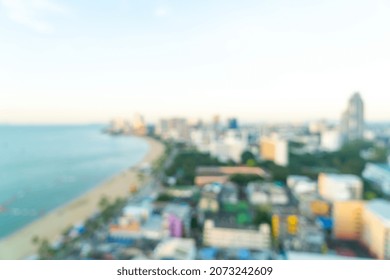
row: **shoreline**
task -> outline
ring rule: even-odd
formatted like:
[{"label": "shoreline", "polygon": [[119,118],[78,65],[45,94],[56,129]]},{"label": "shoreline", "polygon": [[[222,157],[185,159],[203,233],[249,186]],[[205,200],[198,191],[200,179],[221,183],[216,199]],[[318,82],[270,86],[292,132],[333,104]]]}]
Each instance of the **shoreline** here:
[{"label": "shoreline", "polygon": [[100,199],[104,196],[111,200],[120,197],[125,197],[129,196],[129,190],[131,185],[140,183],[138,178],[136,169],[146,163],[152,164],[156,160],[161,157],[164,151],[164,147],[162,143],[151,138],[145,137],[141,137],[146,141],[149,146],[149,150],[141,161],[125,170],[120,171],[119,173],[111,177],[80,196],[49,212],[44,216],[6,237],[0,240],[0,259],[6,259],[10,260],[23,259],[35,254],[37,247],[32,242],[33,237],[46,238],[50,243],[58,239],[64,230],[78,223],[83,222],[97,211]]}]

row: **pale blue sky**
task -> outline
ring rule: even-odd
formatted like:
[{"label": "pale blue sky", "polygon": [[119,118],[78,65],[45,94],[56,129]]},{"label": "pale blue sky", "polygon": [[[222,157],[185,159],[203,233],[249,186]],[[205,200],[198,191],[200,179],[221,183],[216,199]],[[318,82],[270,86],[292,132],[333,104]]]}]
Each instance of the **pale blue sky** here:
[{"label": "pale blue sky", "polygon": [[360,91],[366,103],[367,118],[371,120],[390,120],[390,19],[390,2],[385,0],[320,0],[244,0],[240,1],[224,0],[171,1],[165,0],[83,0],[0,0],[0,122],[45,123],[102,122],[114,117],[130,117],[137,112],[143,113],[148,120],[154,120],[158,117],[175,115],[210,118],[215,112],[225,116],[238,116],[244,120],[257,121],[309,120],[323,118],[338,119],[350,95],[355,91]]}]

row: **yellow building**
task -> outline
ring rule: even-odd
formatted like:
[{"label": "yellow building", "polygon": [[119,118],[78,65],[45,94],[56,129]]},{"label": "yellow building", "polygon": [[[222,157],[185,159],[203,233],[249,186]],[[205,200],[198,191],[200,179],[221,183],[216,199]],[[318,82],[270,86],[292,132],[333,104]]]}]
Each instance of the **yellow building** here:
[{"label": "yellow building", "polygon": [[334,225],[333,234],[336,239],[356,240],[360,240],[361,236],[362,226],[362,214],[364,207],[364,201],[338,201],[333,204],[333,213]]},{"label": "yellow building", "polygon": [[367,247],[373,255],[380,259],[385,259],[390,260],[390,202],[381,199],[377,199],[367,203],[365,208],[363,212],[363,221],[364,227],[362,233],[362,241]]},{"label": "yellow building", "polygon": [[144,136],[147,134],[147,127],[143,116],[139,114],[135,114],[135,115],[132,122],[132,128],[133,132],[135,135]]},{"label": "yellow building", "polygon": [[261,139],[260,144],[260,155],[263,160],[267,160],[272,161],[276,164],[282,166],[287,166],[288,164],[288,150],[287,141],[275,138],[271,138],[265,137]]},{"label": "yellow building", "polygon": [[321,200],[314,200],[310,202],[310,209],[312,214],[318,216],[329,216],[330,210],[330,205],[328,202]]},{"label": "yellow building", "polygon": [[358,201],[339,201],[334,203],[333,208],[334,227],[333,232],[335,238],[339,239],[358,240],[368,248],[372,255],[379,259],[390,259],[390,202],[382,199],[376,199],[368,202]]}]

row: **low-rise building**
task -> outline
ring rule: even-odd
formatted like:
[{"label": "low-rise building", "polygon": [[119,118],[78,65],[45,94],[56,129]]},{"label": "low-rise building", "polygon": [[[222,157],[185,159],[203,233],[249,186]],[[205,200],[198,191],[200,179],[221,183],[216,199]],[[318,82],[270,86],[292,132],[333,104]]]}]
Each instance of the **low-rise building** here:
[{"label": "low-rise building", "polygon": [[386,195],[390,195],[390,165],[388,164],[383,164],[367,163],[364,170],[362,174],[363,178],[364,178],[371,182]]},{"label": "low-rise building", "polygon": [[284,188],[274,186],[274,187],[269,190],[269,194],[270,202],[272,205],[287,205],[289,202],[289,198]]},{"label": "low-rise building", "polygon": [[330,215],[331,205],[331,203],[320,198],[318,194],[314,193],[302,193],[298,196],[295,194],[299,201],[299,210],[301,214],[307,218],[311,218],[312,219],[319,216],[324,216],[326,217]]},{"label": "low-rise building", "polygon": [[159,243],[156,247],[154,251],[154,259],[163,260],[163,259],[168,260],[195,260],[197,251],[196,248],[195,240],[186,238],[170,238]]},{"label": "low-rise building", "polygon": [[132,221],[131,221],[126,224],[111,224],[109,227],[109,236],[110,238],[119,239],[137,239],[142,237],[141,226],[139,222],[135,220],[134,220]]},{"label": "low-rise building", "polygon": [[196,170],[195,184],[198,186],[203,186],[207,184],[215,183],[219,183],[224,184],[228,182],[230,176],[235,174],[256,175],[265,178],[269,177],[268,173],[261,168],[257,167],[238,166],[226,167],[220,167],[213,166],[209,167],[198,167]]},{"label": "low-rise building", "polygon": [[220,203],[225,203],[236,204],[238,201],[238,189],[236,185],[230,182],[227,183],[222,186],[221,194],[220,192],[219,199]]},{"label": "low-rise building", "polygon": [[367,203],[363,212],[363,222],[362,241],[370,251],[374,255],[379,259],[385,259],[390,260],[390,202],[382,199],[378,199],[367,202]]},{"label": "low-rise building", "polygon": [[355,175],[343,174],[339,174],[321,173],[318,178],[318,191],[321,196],[325,199],[330,201],[349,200],[357,200],[362,199],[363,187],[362,181],[359,177]]},{"label": "low-rise building", "polygon": [[265,187],[265,183],[259,183],[251,182],[253,183],[249,183],[246,189],[246,193],[249,201],[251,205],[260,205],[269,204],[270,200],[267,187]]},{"label": "low-rise building", "polygon": [[141,203],[127,205],[123,210],[122,220],[138,220],[143,221],[147,220],[151,212],[152,208],[151,204],[148,202],[143,202]]},{"label": "low-rise building", "polygon": [[287,178],[287,186],[291,189],[292,189],[296,186],[295,185],[301,182],[310,182],[312,181],[309,177],[300,175],[289,175]]},{"label": "low-rise building", "polygon": [[190,205],[182,204],[177,204],[171,203],[166,206],[163,213],[164,221],[166,226],[169,231],[169,235],[172,237],[188,237],[190,234],[191,210]]},{"label": "low-rise building", "polygon": [[287,177],[287,185],[288,187],[291,191],[294,196],[299,199],[300,196],[303,195],[309,194],[313,194],[317,192],[317,183],[306,176],[292,175],[291,175]]},{"label": "low-rise building", "polygon": [[297,235],[292,238],[286,238],[284,245],[290,250],[302,251],[307,252],[314,252],[319,253],[323,251],[324,247],[326,247],[326,240],[324,231],[312,225],[307,224],[300,227],[300,229],[297,233]]},{"label": "low-rise building", "polygon": [[257,228],[247,228],[225,227],[216,225],[213,220],[206,220],[204,226],[203,241],[205,246],[210,246],[220,248],[240,248],[256,250],[268,250],[271,246],[271,232],[269,224],[262,224]]},{"label": "low-rise building", "polygon": [[274,205],[285,205],[289,203],[289,198],[286,192],[286,189],[278,186],[273,183],[265,182],[260,182],[258,183],[254,182],[247,185],[246,191],[249,202],[253,205],[271,204]]},{"label": "low-rise building", "polygon": [[164,238],[169,236],[169,232],[167,228],[164,227],[164,221],[161,215],[151,215],[149,219],[142,225],[142,232],[143,238],[147,239],[148,240],[159,240],[164,239]]},{"label": "low-rise building", "polygon": [[222,190],[223,186],[223,185],[218,183],[214,183],[212,184],[208,184],[206,185],[202,188],[201,197],[198,204],[198,210],[202,212],[218,212],[220,207],[219,204],[219,196]]}]

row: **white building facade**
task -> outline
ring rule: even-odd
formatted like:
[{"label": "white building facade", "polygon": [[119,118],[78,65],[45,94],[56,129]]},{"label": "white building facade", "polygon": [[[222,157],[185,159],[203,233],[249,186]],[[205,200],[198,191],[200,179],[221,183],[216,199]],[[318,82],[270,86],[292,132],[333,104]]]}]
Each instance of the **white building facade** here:
[{"label": "white building facade", "polygon": [[330,201],[351,200],[357,200],[362,199],[363,189],[363,185],[362,181],[359,177],[355,175],[345,174],[337,174],[321,173],[318,178],[318,190],[320,195],[326,200]]}]

